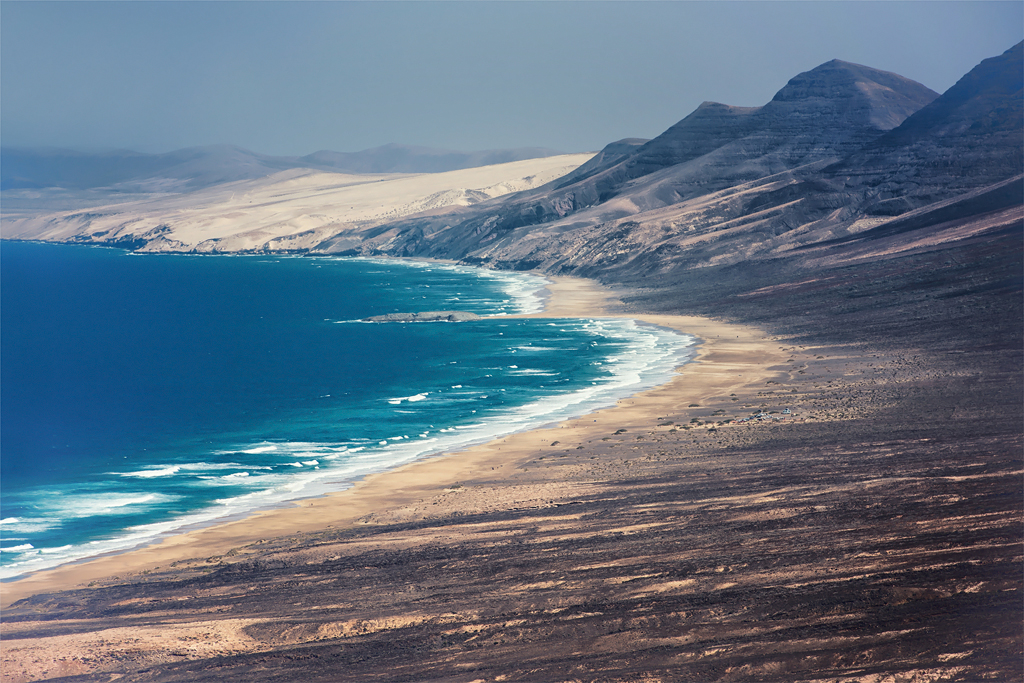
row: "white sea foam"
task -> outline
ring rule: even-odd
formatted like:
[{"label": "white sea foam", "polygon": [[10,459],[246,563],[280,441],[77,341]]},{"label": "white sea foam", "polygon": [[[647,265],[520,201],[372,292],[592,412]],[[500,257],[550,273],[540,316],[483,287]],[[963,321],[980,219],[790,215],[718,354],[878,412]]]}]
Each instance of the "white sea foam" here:
[{"label": "white sea foam", "polygon": [[497,285],[503,293],[502,297],[495,299],[482,297],[478,300],[492,309],[492,314],[525,314],[541,312],[544,307],[543,291],[548,282],[545,278],[532,274],[490,270],[451,264],[442,264],[433,262],[399,261],[391,259],[371,258],[358,259],[391,267],[419,268],[431,273],[448,272],[463,275],[470,275],[479,280],[487,280]]},{"label": "white sea foam", "polygon": [[238,451],[242,453],[253,454],[260,454],[264,453],[275,452],[278,448],[278,444],[264,444],[240,451]]},{"label": "white sea foam", "polygon": [[394,405],[398,405],[404,402],[417,402],[425,400],[430,393],[431,392],[424,392],[412,396],[391,398],[386,400],[388,403]]},{"label": "white sea foam", "polygon": [[[273,469],[269,466],[244,465],[239,463],[217,463],[195,462],[170,465],[154,465],[138,471],[118,473],[114,473],[120,476],[146,479],[173,476],[179,474],[193,476],[197,472],[203,472],[242,468],[259,469]],[[203,475],[195,475],[201,478],[209,478]],[[230,451],[227,453],[236,453],[236,451]]]},{"label": "white sea foam", "polygon": [[[234,450],[226,450],[214,451],[218,454],[245,454],[270,455],[284,457],[307,457],[311,455],[334,454],[344,453],[349,450],[350,445],[346,443],[330,443],[293,441],[293,442],[282,441],[280,442],[263,442],[259,445],[243,446]],[[224,465],[211,465],[211,467],[243,467],[247,469],[272,469],[268,466],[259,466],[248,464],[231,463]],[[182,467],[191,467],[191,465],[186,465]]]},{"label": "white sea foam", "polygon": [[[103,493],[63,491],[37,491],[31,506],[45,513],[45,517],[19,518],[17,522],[9,522],[3,527],[4,534],[9,540],[11,535],[37,535],[61,527],[66,520],[105,516],[112,516],[134,514],[151,510],[153,506],[176,501],[178,496],[156,493]],[[6,568],[0,572],[0,579],[11,575]],[[51,553],[57,558],[61,553]]]},{"label": "white sea foam", "polygon": [[53,554],[62,553],[74,547],[70,545],[66,545],[54,548],[41,548],[40,551],[43,554]]},{"label": "white sea foam", "polygon": [[138,510],[147,509],[154,505],[178,500],[178,496],[159,493],[76,493],[64,491],[59,494],[47,499],[48,507],[58,513],[61,518],[80,518],[96,516],[128,514]]},{"label": "white sea foam", "polygon": [[269,476],[268,472],[275,469],[269,466],[259,467],[254,467],[250,466],[249,469],[258,471],[256,473],[246,470],[218,475],[197,475],[190,483],[208,486],[230,486],[245,485],[246,487],[257,486]]},{"label": "white sea foam", "polygon": [[60,519],[55,517],[46,517],[20,518],[13,517],[4,519],[2,529],[4,537],[11,541],[11,535],[36,534],[52,529],[60,525]]},{"label": "white sea foam", "polygon": [[156,468],[148,468],[144,470],[134,472],[118,473],[124,477],[151,478],[169,476],[176,474],[182,469],[180,466],[167,466]]}]

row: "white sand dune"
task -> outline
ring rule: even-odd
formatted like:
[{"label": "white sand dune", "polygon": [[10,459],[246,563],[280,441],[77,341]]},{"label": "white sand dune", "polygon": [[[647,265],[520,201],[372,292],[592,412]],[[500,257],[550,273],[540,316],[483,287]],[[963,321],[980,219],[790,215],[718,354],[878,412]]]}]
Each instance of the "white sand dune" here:
[{"label": "white sand dune", "polygon": [[308,249],[327,239],[349,231],[357,241],[360,232],[389,221],[425,211],[468,205],[521,190],[535,188],[562,176],[589,160],[594,154],[571,154],[440,173],[360,175],[301,170],[284,171],[261,179],[232,182],[196,191],[153,199],[35,216],[4,218],[3,238],[100,243],[133,243],[142,251],[213,252]]}]

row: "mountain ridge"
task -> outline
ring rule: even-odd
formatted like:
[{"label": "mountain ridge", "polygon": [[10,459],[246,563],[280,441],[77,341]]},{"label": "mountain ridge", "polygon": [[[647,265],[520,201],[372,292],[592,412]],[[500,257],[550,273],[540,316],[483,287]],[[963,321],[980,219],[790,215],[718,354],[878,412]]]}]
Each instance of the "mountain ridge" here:
[{"label": "mountain ridge", "polygon": [[[906,213],[973,193],[1023,172],[1020,92],[1022,43],[981,63],[942,95],[897,74],[835,59],[792,77],[765,106],[745,108],[707,101],[654,139],[619,139],[560,177],[517,181],[494,191],[475,186],[439,191],[396,212],[382,208],[348,218],[343,207],[324,206],[327,216],[264,217],[244,240],[221,235],[203,249],[277,250],[335,254],[439,257],[499,268],[534,269],[608,280],[793,257],[810,244],[842,244],[844,237],[882,235],[872,229]],[[147,209],[147,221],[137,224],[107,212],[101,231],[88,226],[100,219],[67,214],[78,225],[60,229],[61,216],[46,220],[45,234],[89,241],[118,240],[168,251],[198,248],[192,241],[170,241],[175,225],[142,235],[140,226],[153,224],[156,209]],[[391,145],[378,149],[387,163],[399,164],[416,153],[436,161],[450,156],[447,151]],[[343,163],[346,157],[314,152],[317,163]],[[190,159],[186,149],[174,160],[186,169]],[[221,155],[245,154],[244,149],[224,148]],[[28,227],[17,232],[23,239],[34,228]],[[979,199],[959,206],[980,207]]]},{"label": "mountain ridge", "polygon": [[[494,203],[483,203],[460,215],[450,226],[442,215],[426,220],[409,234],[430,234],[436,246],[423,239],[422,245],[402,244],[403,253],[506,260],[510,253],[496,254],[494,245],[487,245],[485,253],[473,253],[495,239],[507,245],[523,237],[528,226],[548,226],[544,230],[560,232],[564,228],[592,226],[663,207],[810,164],[835,161],[891,129],[895,123],[939,96],[923,85],[892,73],[835,60],[795,76],[763,107],[737,107],[708,101],[657,137],[639,146],[630,154],[599,165],[582,174]],[[407,225],[396,224],[393,228],[400,234]]]}]

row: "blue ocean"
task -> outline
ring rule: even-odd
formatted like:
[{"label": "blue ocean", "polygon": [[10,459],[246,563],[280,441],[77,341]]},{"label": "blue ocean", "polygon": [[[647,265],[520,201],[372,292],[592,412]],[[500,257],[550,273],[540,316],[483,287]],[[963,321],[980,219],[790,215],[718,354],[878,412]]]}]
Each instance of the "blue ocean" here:
[{"label": "blue ocean", "polygon": [[[691,354],[693,338],[626,319],[521,319],[506,316],[543,310],[545,279],[529,274],[498,272],[431,262],[322,257],[143,255],[90,246],[2,242],[0,254],[0,578],[10,578],[99,554],[131,549],[178,530],[345,488],[365,474],[584,413],[666,380]],[[460,323],[364,323],[360,319],[384,313],[460,309],[492,318]]]}]

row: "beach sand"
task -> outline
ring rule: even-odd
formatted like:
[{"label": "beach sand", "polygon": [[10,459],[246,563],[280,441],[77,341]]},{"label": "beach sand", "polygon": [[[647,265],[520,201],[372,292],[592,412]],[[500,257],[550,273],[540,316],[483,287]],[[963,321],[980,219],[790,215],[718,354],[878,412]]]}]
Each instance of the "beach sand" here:
[{"label": "beach sand", "polygon": [[[248,517],[173,536],[151,546],[38,573],[1,586],[0,608],[33,594],[80,587],[110,576],[137,573],[198,556],[219,556],[234,548],[277,536],[353,524],[369,515],[386,516],[390,509],[407,509],[448,484],[470,485],[482,479],[493,479],[495,471],[514,469],[556,440],[575,444],[603,437],[610,427],[642,425],[714,395],[725,395],[744,385],[762,383],[776,373],[769,368],[788,358],[767,334],[755,328],[689,316],[645,315],[629,317],[697,336],[701,342],[694,362],[680,368],[680,373],[669,383],[619,402],[618,406],[547,428],[519,433],[460,452],[434,457],[366,477],[350,489],[327,496],[304,500],[295,506],[260,512]],[[521,317],[559,318],[608,316],[618,303],[613,291],[581,278],[552,277],[544,312]],[[508,500],[502,503],[513,507],[518,501]]]},{"label": "beach sand", "polygon": [[[891,343],[798,342],[753,328],[694,316],[628,315],[700,337],[698,356],[668,382],[605,410],[373,475],[342,492],[174,537],[152,546],[4,584],[0,672],[5,683],[73,676],[73,680],[196,681],[244,680],[631,681],[841,680],[865,682],[1020,678],[1021,381],[1018,350],[991,344],[966,354],[917,348],[913,329]],[[623,313],[615,293],[587,281],[558,278],[544,315],[564,317]],[[732,420],[764,411],[767,419],[741,423]]]}]

